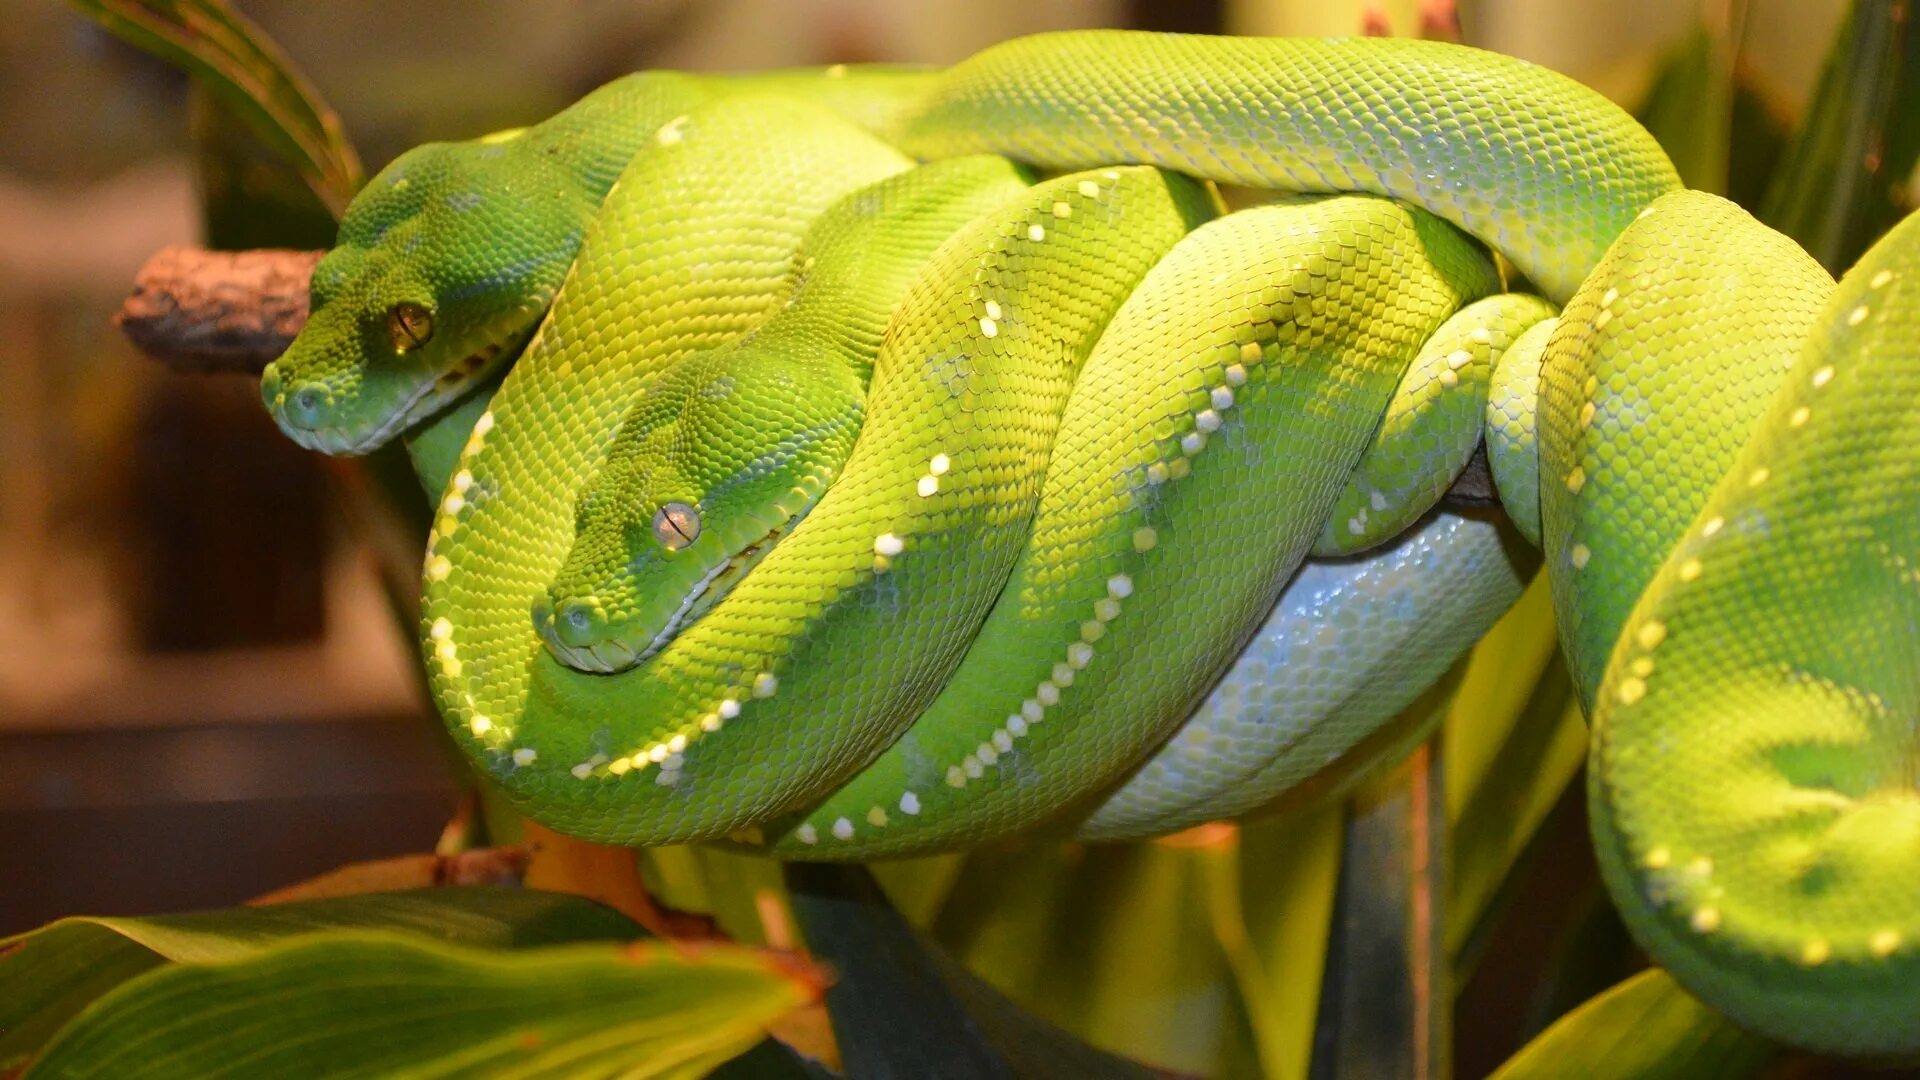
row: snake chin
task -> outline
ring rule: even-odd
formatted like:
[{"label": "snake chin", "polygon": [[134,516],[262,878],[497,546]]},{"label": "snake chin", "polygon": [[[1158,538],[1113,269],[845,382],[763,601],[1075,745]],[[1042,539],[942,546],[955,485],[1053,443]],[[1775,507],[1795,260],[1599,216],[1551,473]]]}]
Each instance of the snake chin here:
[{"label": "snake chin", "polygon": [[[404,393],[398,405],[381,410],[379,424],[369,429],[352,422],[303,428],[288,415],[285,388],[276,388],[266,403],[276,423],[291,440],[304,448],[334,456],[359,456],[379,449],[400,433],[437,415],[494,370],[514,342],[508,338],[491,341],[460,359],[431,380],[423,379]],[[265,378],[278,379],[272,367]]]},{"label": "snake chin", "polygon": [[627,642],[631,625],[607,625],[596,640],[583,644],[569,644],[560,637],[552,599],[542,597],[533,610],[534,627],[555,659],[566,666],[585,673],[609,675],[624,671],[650,659],[725,597],[792,526],[798,515],[749,543],[697,580],[659,629],[642,647],[636,648]]}]

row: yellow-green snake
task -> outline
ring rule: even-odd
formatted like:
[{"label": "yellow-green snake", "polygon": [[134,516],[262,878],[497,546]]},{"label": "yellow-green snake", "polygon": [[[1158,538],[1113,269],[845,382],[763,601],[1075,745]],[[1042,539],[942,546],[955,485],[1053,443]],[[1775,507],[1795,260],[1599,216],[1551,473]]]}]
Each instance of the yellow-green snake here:
[{"label": "yellow-green snake", "polygon": [[[438,705],[476,764],[531,814],[566,832],[627,845],[729,838],[793,858],[852,859],[960,848],[1024,830],[1126,839],[1259,810],[1359,752],[1512,602],[1530,565],[1515,529],[1542,549],[1568,663],[1593,726],[1589,805],[1605,880],[1638,939],[1688,987],[1747,1026],[1812,1049],[1894,1058],[1920,1052],[1920,223],[1898,226],[1837,285],[1797,247],[1717,197],[1686,191],[1650,136],[1591,90],[1522,62],[1457,46],[1386,40],[1250,40],[1078,31],[1011,41],[942,72],[838,68],[731,79],[648,73],[620,80],[538,127],[403,155],[356,199],[313,283],[313,321],[262,383],[268,407],[294,439],[331,452],[365,450],[411,427],[439,502],[425,568],[424,641]],[[1506,517],[1428,512],[1484,432]],[[1210,182],[1282,193],[1228,215]],[[496,393],[447,408],[524,347]],[[1525,277],[1504,282],[1490,247]]]}]

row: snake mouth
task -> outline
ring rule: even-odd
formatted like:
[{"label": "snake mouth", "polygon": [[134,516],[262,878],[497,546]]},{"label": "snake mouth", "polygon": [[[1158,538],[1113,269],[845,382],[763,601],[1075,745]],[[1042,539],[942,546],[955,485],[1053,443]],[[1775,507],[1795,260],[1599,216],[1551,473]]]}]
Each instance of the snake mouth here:
[{"label": "snake mouth", "polygon": [[618,674],[647,660],[665,648],[684,629],[718,604],[751,570],[794,524],[792,517],[716,565],[695,582],[655,634],[638,650],[617,637],[620,628],[612,628],[599,640],[586,645],[570,645],[560,640],[551,601],[543,599],[534,610],[535,628],[557,660],[575,670],[595,674]]},{"label": "snake mouth", "polygon": [[290,439],[301,447],[334,456],[354,456],[367,454],[385,445],[400,433],[438,414],[494,369],[495,361],[507,351],[508,340],[494,340],[460,359],[444,371],[407,389],[396,406],[383,410],[378,425],[364,430],[354,423],[305,428],[288,421],[284,387],[268,406],[279,428]]}]

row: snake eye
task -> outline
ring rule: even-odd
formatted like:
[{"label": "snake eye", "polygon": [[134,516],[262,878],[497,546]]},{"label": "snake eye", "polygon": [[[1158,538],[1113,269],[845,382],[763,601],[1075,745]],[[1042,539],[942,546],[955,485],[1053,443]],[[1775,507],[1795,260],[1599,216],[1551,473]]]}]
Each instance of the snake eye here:
[{"label": "snake eye", "polygon": [[418,303],[403,301],[394,305],[387,314],[387,328],[396,352],[403,354],[427,343],[432,337],[434,330],[433,312]]},{"label": "snake eye", "polygon": [[660,507],[655,513],[652,522],[654,534],[659,543],[669,551],[677,551],[691,544],[698,536],[701,530],[701,521],[698,509],[684,502],[669,502]]}]

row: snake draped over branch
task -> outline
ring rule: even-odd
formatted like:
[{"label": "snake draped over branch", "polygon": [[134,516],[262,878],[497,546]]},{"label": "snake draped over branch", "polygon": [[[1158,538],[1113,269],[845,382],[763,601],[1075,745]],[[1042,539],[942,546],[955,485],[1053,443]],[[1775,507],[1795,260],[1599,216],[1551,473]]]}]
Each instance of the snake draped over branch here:
[{"label": "snake draped over branch", "polygon": [[[649,72],[616,81],[539,126],[404,154],[355,200],[314,280],[312,321],[263,380],[265,402],[290,437],[325,452],[361,452],[405,432],[438,505],[425,566],[424,643],[438,707],[474,763],[535,818],[579,836],[622,845],[725,840],[797,859],[861,859],[966,848],[1017,832],[1125,840],[1267,809],[1420,736],[1385,726],[1455,663],[1545,563],[1568,668],[1592,726],[1589,805],[1603,877],[1637,938],[1693,992],[1756,1031],[1821,1051],[1889,1057],[1920,1055],[1920,222],[1902,223],[1837,284],[1794,244],[1718,197],[1684,190],[1653,138],[1595,92],[1527,63],[1454,45],[1388,40],[1265,40],[1072,31],[1005,42],[945,71],[842,67],[729,78]],[[1506,513],[1435,511],[1438,496],[1484,440]]]}]

